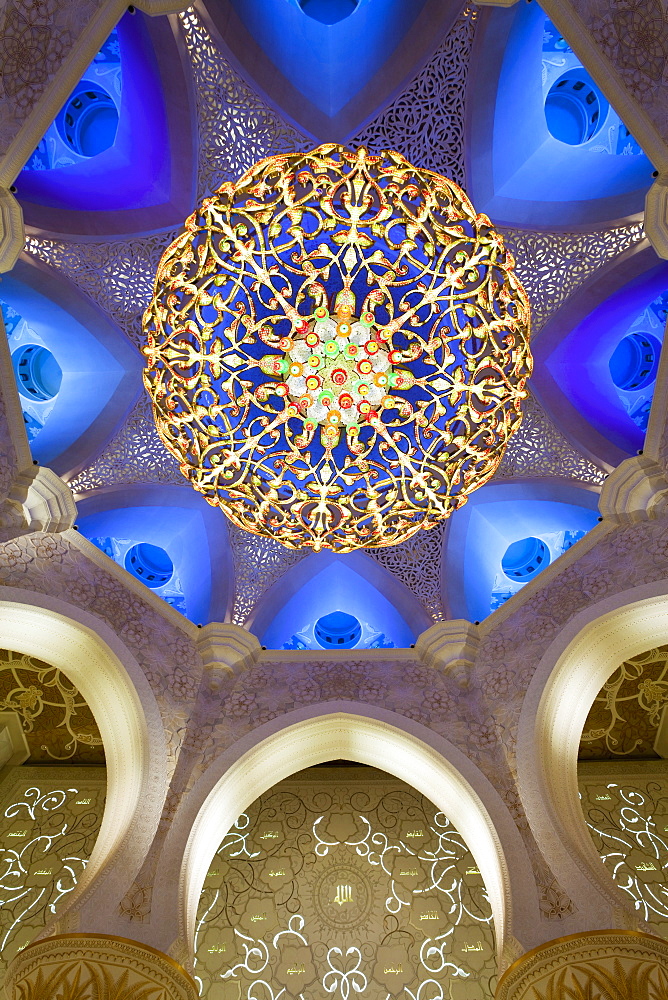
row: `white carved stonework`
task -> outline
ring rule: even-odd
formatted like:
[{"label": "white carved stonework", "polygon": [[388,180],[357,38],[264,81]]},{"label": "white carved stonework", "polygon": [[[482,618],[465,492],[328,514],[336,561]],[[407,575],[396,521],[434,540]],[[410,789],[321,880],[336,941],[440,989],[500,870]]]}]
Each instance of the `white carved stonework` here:
[{"label": "white carved stonework", "polygon": [[647,193],[645,205],[645,228],[647,236],[656,253],[664,259],[668,259],[668,175],[662,175],[656,179]]},{"label": "white carved stonework", "polygon": [[599,485],[604,482],[606,473],[576,449],[554,423],[532,394],[523,403],[523,418],[519,429],[510,440],[496,474],[495,481],[523,477],[547,477],[556,476]]},{"label": "white carved stonework", "polygon": [[31,531],[54,532],[61,532],[73,526],[76,518],[76,507],[70,487],[59,478],[51,469],[38,466],[32,466],[15,479],[8,499],[21,505],[27,529]]},{"label": "white carved stonework", "polygon": [[237,625],[212,622],[202,628],[198,634],[197,647],[202,659],[205,670],[209,671],[213,682],[216,674],[219,670],[225,674],[236,675],[256,662],[261,651],[261,647],[257,638]]},{"label": "white carved stonework", "polygon": [[605,263],[612,260],[625,250],[641,242],[645,235],[641,222],[631,225],[593,233],[553,233],[506,229],[502,230],[506,244],[515,258],[517,273],[530,299],[532,316],[532,334],[536,335],[546,322],[575,291]]},{"label": "white carved stonework", "polygon": [[451,674],[462,688],[468,686],[470,671],[475,661],[480,641],[478,627],[465,620],[461,619],[438,623],[420,635],[416,644],[416,650],[422,661],[429,667]]},{"label": "white carved stonework", "polygon": [[180,16],[192,69],[196,96],[199,132],[198,197],[202,198],[216,190],[224,182],[236,179],[262,158],[281,152],[292,153],[312,148],[313,143],[285,121],[256,94],[234,69],[214,41],[195,10],[191,8]]},{"label": "white carved stonework", "polygon": [[246,532],[229,521],[228,526],[228,534],[233,555],[235,570],[235,594],[232,621],[237,625],[242,625],[248,620],[262,595],[290,569],[308,554],[305,550],[289,550],[276,541]]},{"label": "white carved stonework", "polygon": [[22,208],[12,193],[5,189],[0,189],[0,273],[11,270],[24,246],[25,237]]},{"label": "white carved stonework", "polygon": [[349,142],[353,147],[362,145],[373,151],[388,149],[397,150],[412,163],[445,175],[464,187],[466,183],[464,155],[465,104],[466,86],[477,15],[474,8],[466,7],[442,44],[413,82],[375,119],[358,132]]},{"label": "white carved stonework", "polygon": [[428,531],[420,531],[405,542],[395,546],[365,550],[369,556],[394,575],[409,589],[435,621],[441,621],[445,615],[441,594],[441,564],[444,540],[444,526],[438,526]]},{"label": "white carved stonework", "polygon": [[70,483],[71,490],[76,495],[104,487],[140,483],[161,483],[188,486],[187,480],[180,472],[177,462],[164,446],[159,438],[153,421],[150,400],[143,391],[137,403],[121,427],[89,467],[81,472]]},{"label": "white carved stonework", "polygon": [[603,517],[614,518],[628,517],[637,519],[647,516],[655,516],[661,511],[665,510],[668,499],[668,481],[665,476],[665,470],[644,454],[626,459],[606,479],[599,499],[599,508]]},{"label": "white carved stonework", "polygon": [[80,243],[29,236],[26,242],[26,251],[63,274],[72,281],[100,307],[123,331],[131,342],[141,349],[144,342],[141,326],[141,317],[151,298],[155,273],[162,254],[178,233],[168,232],[124,241],[120,240]]}]

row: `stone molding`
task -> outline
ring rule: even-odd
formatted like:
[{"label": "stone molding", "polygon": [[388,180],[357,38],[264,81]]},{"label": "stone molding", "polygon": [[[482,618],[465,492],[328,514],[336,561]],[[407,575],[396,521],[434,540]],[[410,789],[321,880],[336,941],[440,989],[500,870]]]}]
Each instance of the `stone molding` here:
[{"label": "stone molding", "polygon": [[665,511],[668,500],[668,481],[662,468],[650,458],[644,455],[638,455],[625,460],[609,475],[604,484],[599,501],[599,509],[603,517],[615,520],[640,520],[647,516],[655,516]]},{"label": "stone molding", "polygon": [[27,531],[36,531],[56,533],[64,531],[72,527],[76,519],[77,510],[71,490],[50,468],[31,466],[17,476],[12,485],[9,495],[9,502],[21,507]]},{"label": "stone molding", "polygon": [[10,540],[33,532],[60,533],[72,527],[75,521],[77,510],[71,490],[51,469],[37,466],[29,466],[15,477],[10,484],[8,496],[0,505],[0,542]]},{"label": "stone molding", "polygon": [[[37,19],[42,41],[41,62],[47,70],[32,76],[37,77],[27,89],[20,80],[17,89],[24,105],[7,95],[14,95],[5,82],[5,93],[0,101],[0,126],[4,125],[5,144],[0,162],[0,184],[8,189],[66,99],[109,34],[127,9],[127,0],[114,0],[106,3],[99,0],[73,0],[63,5],[48,5],[44,14],[41,6],[26,4],[24,0],[13,0],[12,4],[5,5],[11,13],[29,23]],[[183,0],[141,0],[135,5],[150,16],[165,15],[182,11],[190,5]],[[13,263],[8,252],[5,256],[0,238],[0,270],[9,270]],[[31,49],[25,56],[26,60],[37,59],[35,53]],[[57,35],[60,43],[54,47],[53,40]],[[0,224],[5,222],[0,206]]]},{"label": "stone molding", "polygon": [[5,982],[5,990],[9,1000],[39,1000],[57,996],[63,1000],[94,1000],[101,996],[112,996],[119,1000],[197,1000],[198,992],[196,985],[187,972],[170,957],[159,951],[134,940],[102,934],[67,934],[43,939],[29,946],[17,955],[10,965]]},{"label": "stone molding", "polygon": [[663,174],[656,179],[650,188],[646,196],[644,225],[646,234],[653,248],[661,258],[668,259],[668,174]]},{"label": "stone molding", "polygon": [[436,624],[420,635],[416,643],[416,652],[423,663],[427,666],[452,675],[461,687],[468,687],[469,673],[474,665],[480,641],[477,626],[462,618]]},{"label": "stone molding", "polygon": [[257,661],[261,651],[260,643],[256,637],[239,626],[229,623],[220,623],[212,622],[202,628],[197,637],[196,645],[204,664],[205,669],[210,675],[210,686],[217,687],[225,676],[236,675],[254,665]]},{"label": "stone molding", "polygon": [[0,272],[6,272],[11,270],[15,264],[25,244],[25,233],[22,208],[12,193],[5,188],[0,188]]},{"label": "stone molding", "polygon": [[543,1000],[547,997],[586,997],[590,1000],[607,1000],[611,996],[628,997],[634,1000],[655,1000],[666,995],[665,991],[668,986],[668,941],[636,931],[602,930],[569,935],[541,945],[519,958],[503,975],[497,987],[494,1000]]}]

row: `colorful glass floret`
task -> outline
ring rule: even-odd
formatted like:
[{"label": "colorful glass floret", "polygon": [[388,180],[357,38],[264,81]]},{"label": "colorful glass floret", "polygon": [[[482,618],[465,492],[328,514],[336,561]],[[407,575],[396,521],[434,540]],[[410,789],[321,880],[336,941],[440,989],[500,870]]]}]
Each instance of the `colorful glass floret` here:
[{"label": "colorful glass floret", "polygon": [[396,544],[445,518],[495,473],[508,439],[519,425],[530,367],[528,302],[501,237],[452,181],[412,166],[396,152],[374,155],[327,144],[307,154],[274,156],[257,164],[236,183],[225,184],[188,219],[185,230],[167,250],[158,268],[154,297],[143,321],[147,339],[144,381],[152,400],[158,433],[193,486],[240,527],[275,538],[288,547],[341,550]]}]

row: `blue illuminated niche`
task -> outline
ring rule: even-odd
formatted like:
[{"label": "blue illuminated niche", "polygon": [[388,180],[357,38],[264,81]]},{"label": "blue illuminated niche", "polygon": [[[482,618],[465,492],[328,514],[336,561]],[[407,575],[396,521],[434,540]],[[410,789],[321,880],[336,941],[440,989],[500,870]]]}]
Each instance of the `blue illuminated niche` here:
[{"label": "blue illuminated niche", "polygon": [[354,616],[338,610],[320,617],[317,621],[306,626],[294,635],[283,645],[283,649],[340,649],[395,648],[395,643],[383,633],[374,628],[367,622],[360,621]]},{"label": "blue illuminated niche", "polygon": [[504,575],[514,583],[526,583],[540,573],[551,562],[550,553],[547,543],[542,539],[533,536],[529,536],[513,542],[508,546],[501,560],[501,568]]},{"label": "blue illuminated niche", "polygon": [[540,537],[529,536],[510,543],[501,560],[500,572],[495,573],[491,596],[490,611],[496,609],[549,566],[555,560],[587,533],[583,528],[575,530],[543,531]]},{"label": "blue illuminated niche", "polygon": [[490,484],[475,492],[466,505],[453,514],[448,525],[442,571],[442,582],[446,606],[450,617],[481,621],[534,579],[593,528],[598,518],[598,494],[572,485],[539,480],[529,483]]},{"label": "blue illuminated niche", "polygon": [[192,621],[198,624],[226,620],[232,588],[232,565],[224,519],[198,496],[175,486],[141,486],[117,487],[117,489],[81,499],[78,504],[78,526],[81,533],[128,573]]},{"label": "blue illuminated niche", "polygon": [[358,0],[299,0],[300,8],[310,17],[326,25],[337,23],[351,15],[357,7]]},{"label": "blue illuminated niche", "polygon": [[116,27],[98,53],[26,164],[24,171],[40,171],[57,169],[81,163],[113,146],[117,133],[120,114],[122,78],[119,36]]},{"label": "blue illuminated niche", "polygon": [[[362,553],[339,556],[328,552],[310,555],[291,568],[278,583],[264,595],[257,608],[250,629],[267,648],[273,649],[378,648],[407,647],[433,622],[408,589],[374,560]],[[359,636],[355,642],[349,637],[357,634],[356,621],[359,626]],[[329,644],[326,638],[328,634],[338,640]],[[344,643],[338,644],[339,637],[344,638]]]},{"label": "blue illuminated niche", "polygon": [[246,29],[254,38],[266,56],[297,91],[326,116],[333,118],[364,88],[402,42],[427,0],[412,0],[409,4],[391,0],[231,0],[231,4]]},{"label": "blue illuminated niche", "polygon": [[155,53],[142,15],[126,13],[111,34],[58,114],[16,180],[17,195],[21,201],[56,208],[98,212],[154,206],[170,198],[170,155],[166,114]]},{"label": "blue illuminated niche", "polygon": [[603,436],[627,454],[633,454],[643,446],[655,384],[668,309],[668,266],[662,264],[629,282],[602,302],[578,323],[545,360],[546,370],[579,414]]},{"label": "blue illuminated niche", "polygon": [[[58,280],[20,261],[11,273],[4,275],[0,289],[0,304],[26,429],[33,456],[40,464],[52,466],[58,474],[69,474],[91,459],[115,426],[114,421],[122,418],[134,395],[139,391],[141,358],[123,337],[86,302],[81,302]],[[51,294],[58,292],[59,302]]]},{"label": "blue illuminated niche", "polygon": [[[174,608],[185,616],[187,612],[185,597],[179,577],[168,554],[160,547],[131,539],[117,538],[109,536],[91,536],[89,540],[108,556],[138,579]],[[169,572],[164,571],[169,564]]]},{"label": "blue illuminated niche", "polygon": [[[485,63],[485,70],[474,83],[474,112],[472,121],[471,192],[474,203],[499,223],[538,225],[605,222],[627,217],[642,211],[646,192],[652,182],[652,165],[574,52],[536,2],[489,12],[484,23],[479,59]],[[490,100],[490,80],[496,79],[496,95],[493,104]]]}]

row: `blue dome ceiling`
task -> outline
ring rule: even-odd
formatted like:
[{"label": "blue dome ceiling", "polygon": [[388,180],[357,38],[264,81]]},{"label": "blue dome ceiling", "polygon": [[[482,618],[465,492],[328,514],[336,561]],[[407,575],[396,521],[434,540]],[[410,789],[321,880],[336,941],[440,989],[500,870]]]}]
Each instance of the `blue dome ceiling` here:
[{"label": "blue dome ceiling", "polygon": [[594,226],[636,216],[643,210],[645,194],[652,182],[653,166],[582,64],[537,3],[521,3],[509,9],[484,10],[477,40],[477,57],[485,71],[474,75],[471,93],[472,110],[469,161],[470,179],[469,192],[478,210],[486,212],[498,224],[564,229],[568,226]]},{"label": "blue dome ceiling", "polygon": [[[52,269],[26,255],[0,286],[0,299],[33,458],[72,481],[81,469],[94,471],[77,479],[81,531],[132,577],[193,621],[241,621],[271,648],[324,650],[322,622],[343,614],[358,622],[360,634],[350,649],[409,645],[441,614],[481,621],[534,581],[593,526],[603,472],[643,447],[668,305],[668,269],[629,227],[616,255],[613,223],[638,217],[653,168],[603,93],[535,3],[481,12],[446,35],[460,11],[453,5],[427,0],[412,5],[380,0],[207,0],[207,20],[194,12],[173,20],[126,13],[66,101],[16,182],[29,230]],[[284,553],[264,552],[252,535],[242,541],[220,514],[172,482],[176,478],[142,409],[141,360],[132,323],[143,307],[168,225],[181,227],[199,191],[246,160],[312,143],[313,136],[344,139],[376,114],[368,133],[427,167],[437,162],[444,135],[453,150],[476,208],[515,230],[513,237],[548,320],[533,340],[536,363],[531,389],[537,414],[555,426],[519,442],[523,467],[535,460],[530,482],[504,482],[504,470],[451,519],[440,550],[431,539],[420,557],[391,549],[353,556],[310,555],[293,565]],[[571,473],[535,475],[550,448],[572,448]],[[587,257],[587,231],[605,241],[610,263]],[[556,313],[546,291],[562,281],[574,290]],[[474,38],[467,79],[455,57]],[[137,440],[132,469],[124,469],[124,449]],[[118,306],[124,333],[106,314]],[[401,91],[420,70],[421,88]],[[265,577],[265,563],[283,568]]]},{"label": "blue dome ceiling", "polygon": [[534,344],[536,368],[532,389],[578,445],[611,467],[643,448],[668,309],[668,263],[657,263],[654,252],[646,249],[603,273],[569,301],[537,337]]},{"label": "blue dome ceiling", "polygon": [[175,42],[165,21],[127,12],[82,77],[16,180],[17,195],[23,206],[27,222],[42,230],[79,233],[126,233],[179,224],[191,208],[194,195],[194,157],[191,120],[183,98],[188,92]]},{"label": "blue dome ceiling", "polygon": [[446,32],[460,12],[460,6],[449,0],[415,0],[408,4],[399,0],[209,0],[208,13],[249,79],[291,120],[313,138],[323,141],[344,141],[397,92],[420,69],[433,50],[434,37]]},{"label": "blue dome ceiling", "polygon": [[19,398],[33,455],[40,464],[51,466],[57,473],[73,475],[92,460],[123,419],[140,391],[141,356],[117,328],[70,283],[58,275],[26,259],[18,262],[11,274],[3,276],[0,286],[0,305],[19,391]]}]

